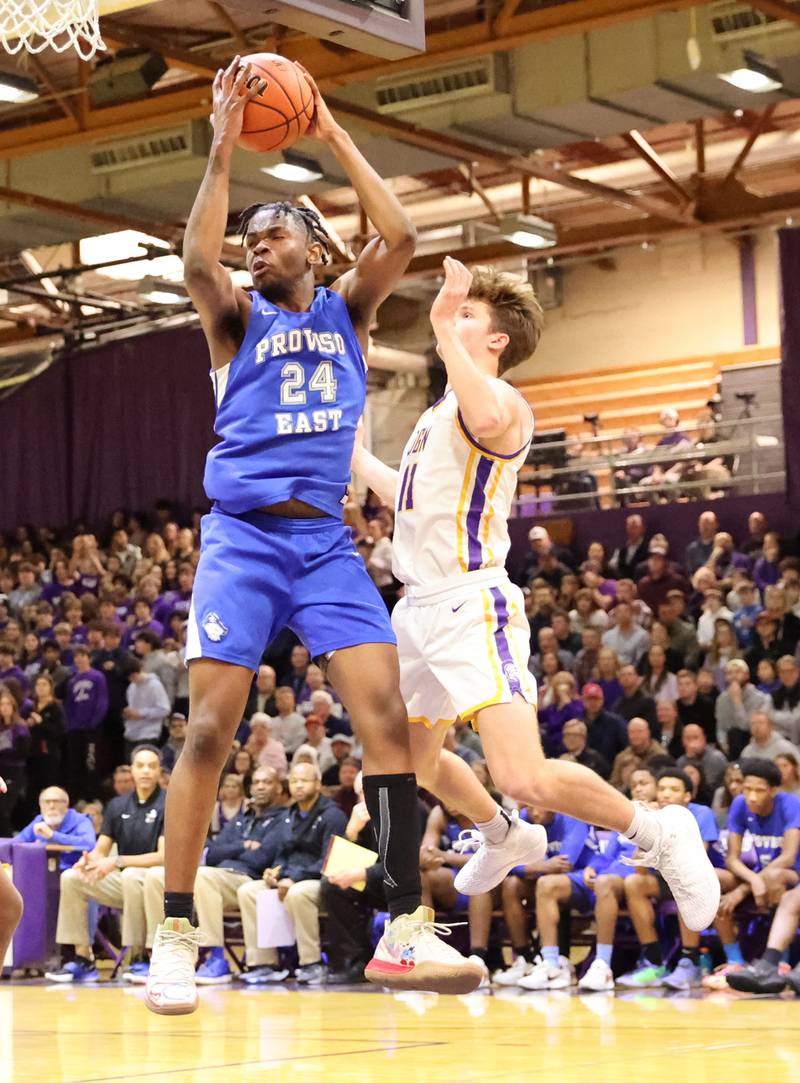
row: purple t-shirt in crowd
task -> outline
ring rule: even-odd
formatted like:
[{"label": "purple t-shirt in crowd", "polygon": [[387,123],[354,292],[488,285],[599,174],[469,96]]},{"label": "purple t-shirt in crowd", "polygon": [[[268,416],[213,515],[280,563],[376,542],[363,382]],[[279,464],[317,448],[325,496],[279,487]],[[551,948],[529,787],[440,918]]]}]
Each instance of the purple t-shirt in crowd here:
[{"label": "purple t-shirt in crowd", "polygon": [[103,673],[91,668],[84,673],[77,673],[69,680],[64,705],[68,731],[84,729],[95,729],[102,721],[108,709],[108,692],[106,679]]},{"label": "purple t-shirt in crowd", "polygon": [[[744,795],[738,795],[731,804],[728,821],[728,832],[742,836],[747,832],[751,835],[756,856],[755,870],[761,871],[781,853],[782,844],[784,833],[790,829],[800,829],[800,798],[791,793],[780,791],[776,796],[772,811],[766,817],[759,816],[749,810]],[[800,869],[800,855],[795,867]]]},{"label": "purple t-shirt in crowd", "polygon": [[0,670],[0,683],[3,683],[10,679],[16,679],[20,684],[23,690],[27,690],[29,683],[28,679],[22,669],[18,665],[14,665],[4,670]]},{"label": "purple t-shirt in crowd", "polygon": [[157,601],[153,610],[153,618],[166,627],[172,614],[177,613],[187,619],[190,607],[192,592],[170,591]]}]

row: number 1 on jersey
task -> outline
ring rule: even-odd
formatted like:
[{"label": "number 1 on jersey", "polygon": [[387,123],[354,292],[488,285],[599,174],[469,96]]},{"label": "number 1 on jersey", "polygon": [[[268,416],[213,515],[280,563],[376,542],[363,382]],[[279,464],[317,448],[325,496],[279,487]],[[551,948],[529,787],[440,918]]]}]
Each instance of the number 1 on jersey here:
[{"label": "number 1 on jersey", "polygon": [[417,462],[407,467],[402,478],[400,493],[397,506],[399,511],[409,510],[413,510],[413,489],[414,479],[417,467]]}]

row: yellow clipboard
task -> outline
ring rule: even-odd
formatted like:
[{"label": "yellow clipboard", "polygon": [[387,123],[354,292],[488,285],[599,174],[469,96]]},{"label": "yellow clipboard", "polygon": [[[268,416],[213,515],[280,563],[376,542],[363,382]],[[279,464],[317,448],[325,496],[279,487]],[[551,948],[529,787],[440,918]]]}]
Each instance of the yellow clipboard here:
[{"label": "yellow clipboard", "polygon": [[[330,841],[325,860],[322,869],[322,874],[329,877],[339,873],[361,868],[368,868],[375,864],[379,859],[379,854],[339,836],[333,836]],[[355,890],[363,891],[366,884],[355,884]]]}]

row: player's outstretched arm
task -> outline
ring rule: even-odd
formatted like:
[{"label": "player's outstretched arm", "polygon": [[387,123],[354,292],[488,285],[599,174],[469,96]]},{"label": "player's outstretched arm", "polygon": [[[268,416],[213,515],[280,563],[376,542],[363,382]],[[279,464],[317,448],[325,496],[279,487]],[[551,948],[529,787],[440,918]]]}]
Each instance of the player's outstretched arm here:
[{"label": "player's outstretched arm", "polygon": [[437,341],[439,353],[445,365],[449,382],[456,396],[460,410],[469,431],[475,436],[484,440],[500,438],[520,422],[519,398],[509,384],[483,372],[473,361],[456,333],[456,320],[460,311],[467,301],[472,280],[472,273],[459,261],[446,257],[444,261],[445,280],[431,310],[431,322]]},{"label": "player's outstretched arm", "polygon": [[352,471],[370,488],[379,495],[384,504],[392,508],[396,507],[396,496],[399,477],[399,472],[386,465],[364,447],[364,430],[363,421],[360,421],[357,429],[351,464]]},{"label": "player's outstretched arm", "polygon": [[397,198],[360,152],[350,136],[335,120],[309,73],[299,65],[312,90],[315,101],[315,119],[308,135],[326,143],[347,174],[363,208],[379,235],[367,244],[358,259],[356,267],[342,275],[332,287],[346,300],[356,330],[362,337],[366,336],[375,311],[382,301],[390,294],[405,270],[414,252],[416,240],[415,227]]},{"label": "player's outstretched arm", "polygon": [[220,263],[227,225],[229,202],[230,163],[235,144],[241,133],[245,106],[265,85],[265,80],[251,80],[249,66],[241,66],[238,55],[227,69],[218,71],[213,87],[213,115],[214,135],[207,168],[190,215],[184,237],[183,256],[185,282],[209,342],[214,367],[219,367],[232,359],[242,340],[235,329],[242,324],[243,310],[249,303],[249,295],[233,286],[228,270]]}]

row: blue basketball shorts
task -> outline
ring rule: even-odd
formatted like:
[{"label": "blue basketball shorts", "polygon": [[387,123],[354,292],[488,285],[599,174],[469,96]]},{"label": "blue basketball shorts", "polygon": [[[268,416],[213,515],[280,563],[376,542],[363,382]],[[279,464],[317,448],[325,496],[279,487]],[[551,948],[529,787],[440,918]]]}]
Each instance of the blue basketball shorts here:
[{"label": "blue basketball shorts", "polygon": [[215,508],[201,520],[201,554],[196,573],[187,630],[186,659],[208,658],[257,669],[266,647],[285,625],[295,632],[313,657],[365,643],[396,643],[388,611],[353,544],[349,528],[333,517],[314,519],[289,519],[255,511],[234,515]]},{"label": "blue basketball shorts", "polygon": [[594,910],[596,899],[595,892],[585,884],[583,870],[569,872],[567,876],[571,883],[571,894],[569,902],[571,907],[581,913],[588,913]]}]

